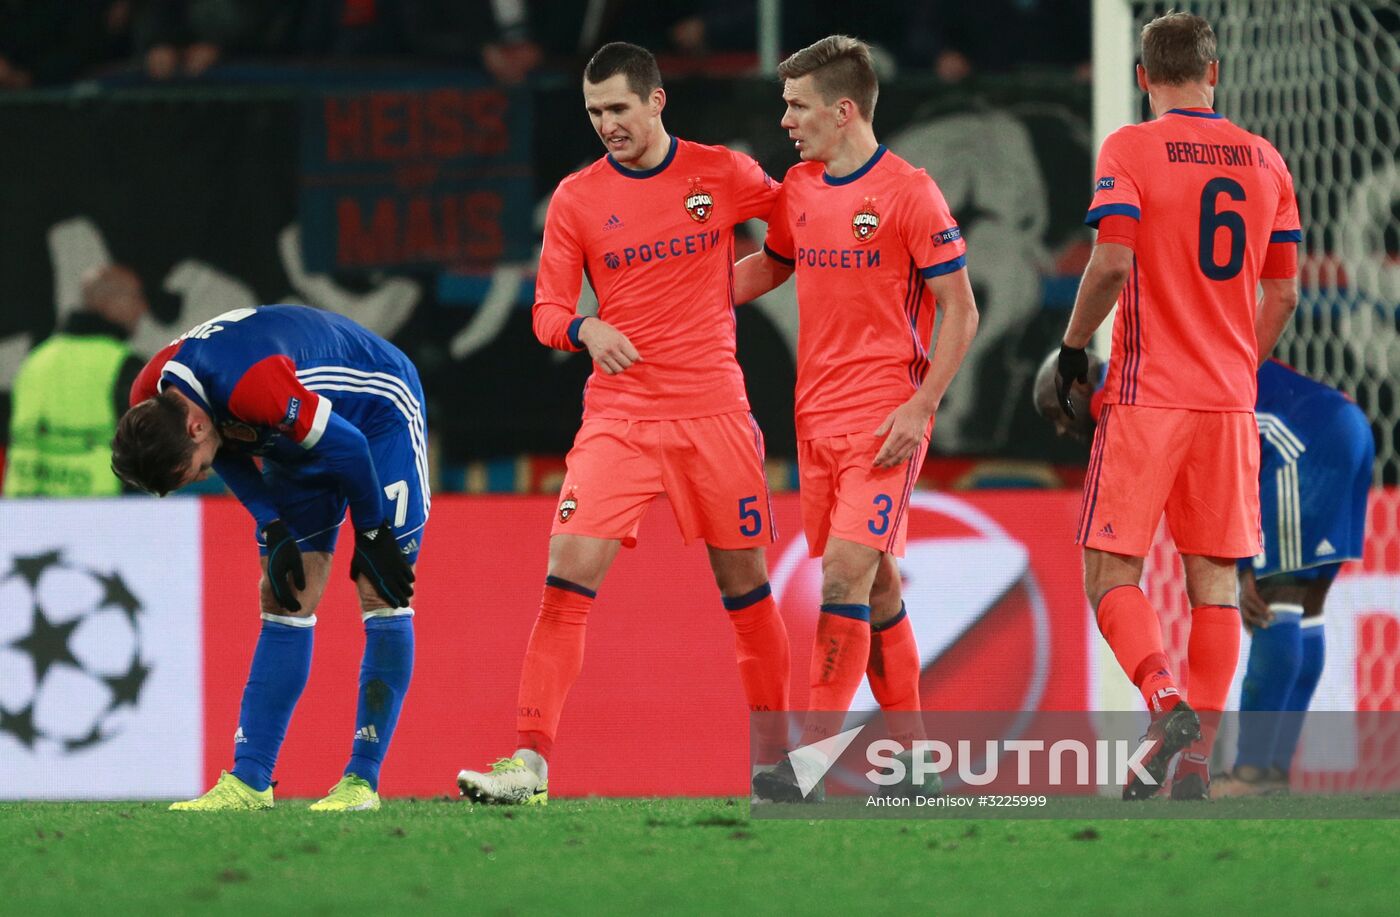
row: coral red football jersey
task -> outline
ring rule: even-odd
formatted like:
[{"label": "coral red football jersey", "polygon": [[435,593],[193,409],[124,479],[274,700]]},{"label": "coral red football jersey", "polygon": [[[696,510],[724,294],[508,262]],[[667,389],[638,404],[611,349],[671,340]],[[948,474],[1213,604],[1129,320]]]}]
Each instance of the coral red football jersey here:
[{"label": "coral red football jersey", "polygon": [[1099,154],[1095,191],[1086,222],[1095,226],[1107,216],[1124,216],[1138,221],[1131,272],[1119,300],[1104,402],[1213,411],[1254,411],[1259,358],[1255,327],[1258,288],[1270,245],[1301,242],[1301,227],[1292,178],[1279,152],[1268,142],[1206,109],[1175,109],[1152,121],[1119,129],[1106,139]]},{"label": "coral red football jersey", "polygon": [[577,301],[585,274],[599,299],[599,318],[626,334],[643,359],[616,376],[594,371],[585,390],[585,416],[630,419],[686,419],[749,409],[741,370],[736,359],[733,290],[734,226],[752,218],[767,219],[780,188],[750,157],[719,146],[708,146],[672,138],[669,154],[656,168],[642,171],[626,169],[608,155],[562,181],[549,205],[535,293],[534,326],[538,339],[556,349],[579,351]]}]

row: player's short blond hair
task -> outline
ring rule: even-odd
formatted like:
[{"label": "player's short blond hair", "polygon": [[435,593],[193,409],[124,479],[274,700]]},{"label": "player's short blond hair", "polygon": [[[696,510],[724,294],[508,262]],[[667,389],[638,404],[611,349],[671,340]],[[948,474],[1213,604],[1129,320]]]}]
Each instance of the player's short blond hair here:
[{"label": "player's short blond hair", "polygon": [[1177,85],[1204,80],[1208,64],[1217,60],[1216,37],[1209,23],[1203,17],[1183,12],[1172,12],[1149,21],[1143,28],[1141,35],[1141,61],[1150,82],[1158,84]]},{"label": "player's short blond hair", "polygon": [[844,35],[831,35],[791,55],[778,66],[778,76],[785,80],[798,78],[811,74],[824,102],[829,106],[842,98],[849,98],[855,103],[863,119],[867,121],[872,120],[878,93],[878,81],[872,60],[869,45],[855,38]]}]

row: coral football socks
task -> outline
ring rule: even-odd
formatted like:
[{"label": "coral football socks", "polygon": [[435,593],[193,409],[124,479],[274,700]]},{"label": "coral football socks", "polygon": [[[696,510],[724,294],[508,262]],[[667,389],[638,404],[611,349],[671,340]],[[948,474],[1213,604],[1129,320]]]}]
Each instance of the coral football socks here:
[{"label": "coral football socks", "polygon": [[1181,700],[1179,689],[1169,670],[1168,661],[1163,651],[1157,614],[1139,587],[1131,584],[1112,588],[1101,598],[1097,611],[1099,629],[1125,673],[1139,689],[1149,710],[1156,714],[1172,709]]},{"label": "coral football socks", "polygon": [[803,745],[828,737],[837,732],[865,673],[869,658],[871,639],[869,620],[870,608],[868,604],[822,604],[810,668],[809,716],[804,731]]},{"label": "coral football socks", "polygon": [[743,596],[722,598],[735,634],[735,645],[740,678],[750,712],[764,714],[754,721],[752,730],[755,760],[762,763],[773,763],[779,759],[783,751],[785,723],[781,712],[789,710],[790,674],[790,649],[786,628],[771,594],[770,584],[766,583]]},{"label": "coral football socks", "polygon": [[584,655],[587,618],[597,592],[558,577],[548,576],[539,614],[532,631],[523,664],[518,697],[517,726],[520,748],[533,750],[546,760],[550,757],[563,706],[572,685],[581,671]]},{"label": "coral football socks", "polygon": [[1189,750],[1200,757],[1209,758],[1221,716],[1237,666],[1242,625],[1238,606],[1213,604],[1194,607],[1191,614],[1191,628],[1188,642],[1189,700],[1201,719],[1201,738]]}]

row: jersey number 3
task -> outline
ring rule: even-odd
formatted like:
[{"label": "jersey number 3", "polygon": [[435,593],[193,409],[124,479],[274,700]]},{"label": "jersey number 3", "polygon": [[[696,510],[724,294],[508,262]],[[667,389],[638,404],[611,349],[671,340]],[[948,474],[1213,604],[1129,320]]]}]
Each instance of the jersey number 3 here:
[{"label": "jersey number 3", "polygon": [[[1224,194],[1234,201],[1243,201],[1247,198],[1240,183],[1228,178],[1218,177],[1206,182],[1201,195],[1198,246],[1198,263],[1205,276],[1216,281],[1227,281],[1238,275],[1243,266],[1246,238],[1245,221],[1240,213],[1230,210],[1217,210],[1218,196]],[[1217,231],[1222,229],[1229,233],[1229,258],[1223,265],[1215,262],[1215,242]]]}]

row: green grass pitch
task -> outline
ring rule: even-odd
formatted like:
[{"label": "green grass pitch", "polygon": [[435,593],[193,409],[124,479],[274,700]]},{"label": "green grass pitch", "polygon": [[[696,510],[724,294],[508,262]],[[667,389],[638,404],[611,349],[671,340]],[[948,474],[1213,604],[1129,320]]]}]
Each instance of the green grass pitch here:
[{"label": "green grass pitch", "polygon": [[[1305,819],[1322,810],[1303,800],[1240,800],[1218,803],[1244,819],[1124,819],[1123,803],[1095,798],[1059,810],[1060,818],[1001,820],[875,820],[751,818],[747,801],[721,799],[557,800],[541,810],[476,807],[445,798],[391,801],[374,814],[311,814],[302,800],[280,802],[273,811],[219,815],[170,813],[156,803],[0,803],[0,914],[227,913],[231,914],[606,913],[1021,913],[1233,915],[1392,911],[1400,820],[1355,817],[1395,810],[1394,800],[1348,799],[1331,810],[1350,819]],[[1167,813],[1178,804],[1149,801],[1139,811]]]}]

